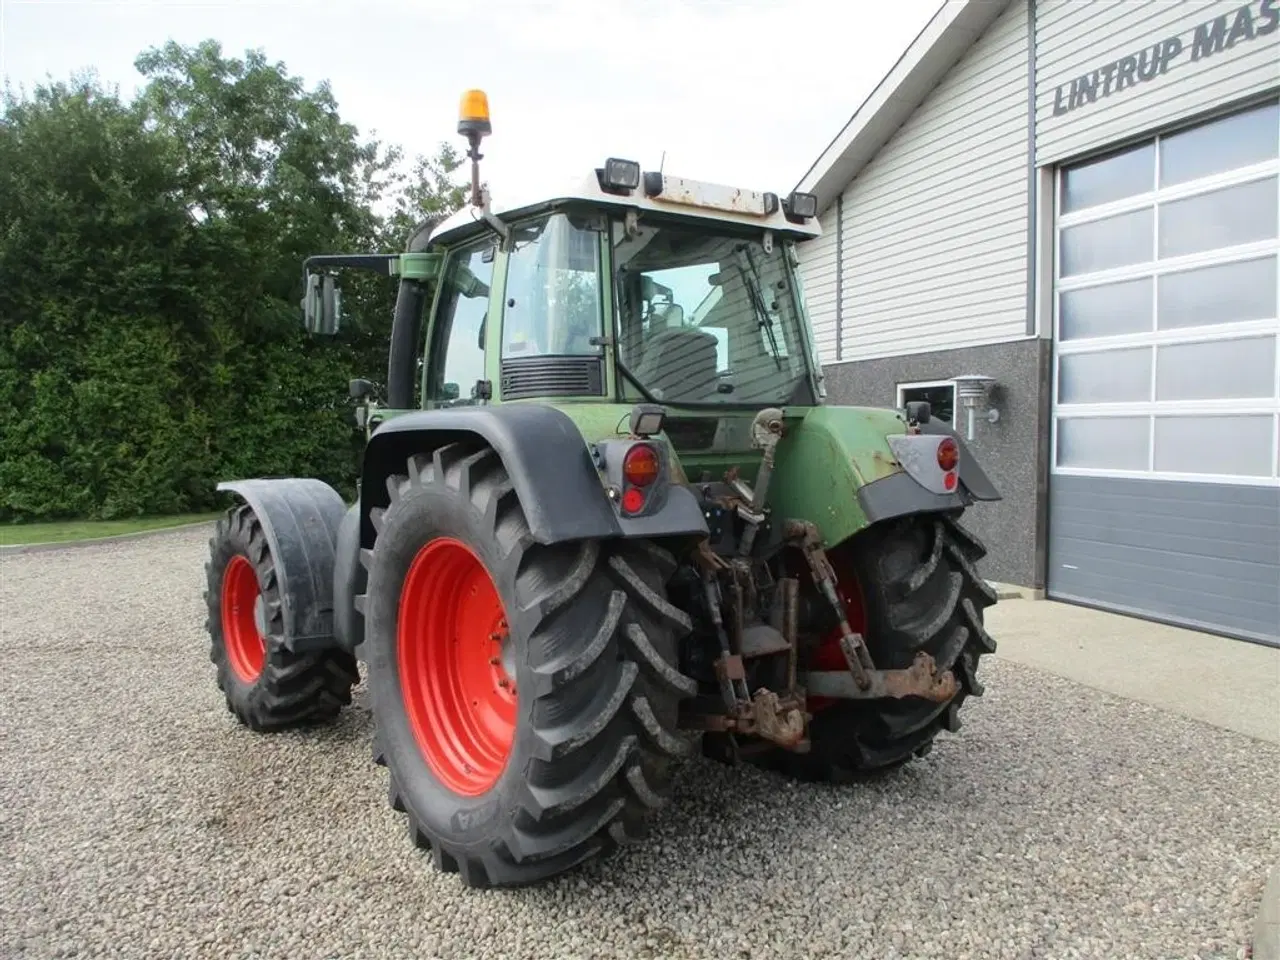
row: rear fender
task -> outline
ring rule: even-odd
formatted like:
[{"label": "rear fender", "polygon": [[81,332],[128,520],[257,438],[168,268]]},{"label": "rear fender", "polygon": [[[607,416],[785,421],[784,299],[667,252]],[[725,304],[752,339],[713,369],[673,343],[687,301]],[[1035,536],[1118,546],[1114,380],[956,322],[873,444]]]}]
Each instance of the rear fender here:
[{"label": "rear fender", "polygon": [[776,513],[814,521],[827,544],[839,544],[873,523],[910,514],[965,509],[976,500],[995,500],[1001,497],[958,435],[942,424],[935,422],[922,426],[922,433],[952,435],[960,449],[959,483],[955,492],[933,492],[904,469],[887,438],[906,435],[907,426],[900,412],[888,409],[823,405],[807,409],[796,422],[788,424],[787,434],[779,445],[769,498]]},{"label": "rear fender", "polygon": [[577,540],[639,537],[652,538],[707,534],[706,521],[695,495],[687,487],[671,485],[660,509],[643,517],[624,518],[606,494],[604,484],[582,432],[568,415],[552,405],[519,403],[511,405],[459,407],[402,414],[385,422],[371,436],[365,452],[361,484],[359,537],[360,547],[371,548],[376,535],[369,512],[390,505],[387,477],[404,473],[409,456],[430,453],[454,441],[480,439],[497,452],[509,474],[535,540],[543,545]]},{"label": "rear fender", "polygon": [[333,647],[334,643],[333,605],[333,575],[338,531],[347,507],[339,494],[323,481],[306,478],[281,478],[277,479],[251,479],[219,483],[215,489],[236,494],[251,507],[262,526],[274,563],[282,608],[284,647],[292,653]]}]

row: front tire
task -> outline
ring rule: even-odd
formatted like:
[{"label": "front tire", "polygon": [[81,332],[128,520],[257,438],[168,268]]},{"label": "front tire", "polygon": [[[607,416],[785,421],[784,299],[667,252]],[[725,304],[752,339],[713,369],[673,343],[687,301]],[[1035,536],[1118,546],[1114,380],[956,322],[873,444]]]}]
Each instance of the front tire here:
[{"label": "front tire", "polygon": [[243,504],[230,509],[220,520],[209,543],[210,559],[206,563],[207,632],[210,638],[210,658],[217,668],[217,682],[224,695],[228,710],[244,725],[260,733],[332,721],[351,700],[353,686],[360,680],[355,657],[340,648],[293,654],[283,644],[283,619],[276,567],[260,520],[249,505]]},{"label": "front tire", "polygon": [[691,751],[676,731],[678,702],[697,688],[675,669],[677,639],[691,628],[687,617],[666,601],[662,585],[676,565],[669,554],[649,543],[585,541],[548,546],[535,543],[509,476],[493,449],[456,443],[407,461],[407,473],[388,478],[389,508],[371,513],[377,535],[373,550],[361,553],[369,574],[364,606],[370,695],[376,726],[374,758],[389,770],[389,803],[405,815],[411,837],[443,871],[458,871],[466,886],[512,886],[541,881],[643,834],[647,815],[665,803],[675,763]]}]

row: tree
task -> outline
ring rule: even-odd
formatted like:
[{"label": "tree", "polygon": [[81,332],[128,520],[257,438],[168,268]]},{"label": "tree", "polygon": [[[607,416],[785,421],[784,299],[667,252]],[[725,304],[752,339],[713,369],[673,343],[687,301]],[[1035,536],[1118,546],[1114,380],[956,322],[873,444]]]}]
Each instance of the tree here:
[{"label": "tree", "polygon": [[159,510],[182,510],[181,489],[201,459],[183,424],[191,405],[183,387],[184,370],[172,336],[176,320],[194,300],[185,274],[190,258],[191,225],[181,205],[169,144],[145,130],[140,113],[86,77],[38,89],[30,100],[21,102],[6,91],[0,138],[0,298],[0,511],[8,515],[113,514],[135,497],[144,497]]},{"label": "tree", "polygon": [[467,160],[450,143],[442,143],[433,156],[419,156],[415,161],[411,177],[401,178],[395,211],[389,219],[390,241],[401,244],[416,225],[428,218],[444,218],[464,207],[471,186],[454,178],[454,174]]},{"label": "tree", "polygon": [[386,279],[352,272],[342,278],[348,322],[337,338],[310,338],[301,327],[302,261],[308,254],[370,249],[403,248],[405,225],[427,214],[452,212],[462,201],[461,187],[450,179],[460,160],[446,145],[402,175],[400,149],[367,140],[341,118],[327,83],[311,88],[256,50],[234,59],[208,41],[190,49],[172,43],[145,52],[136,60],[147,86],[130,104],[89,77],[38,87],[30,97],[5,93],[0,114],[0,362],[0,519],[118,516],[208,508],[219,501],[215,482],[226,477],[281,474],[318,476],[351,494],[360,439],[343,415],[347,380],[384,366],[394,291]]}]

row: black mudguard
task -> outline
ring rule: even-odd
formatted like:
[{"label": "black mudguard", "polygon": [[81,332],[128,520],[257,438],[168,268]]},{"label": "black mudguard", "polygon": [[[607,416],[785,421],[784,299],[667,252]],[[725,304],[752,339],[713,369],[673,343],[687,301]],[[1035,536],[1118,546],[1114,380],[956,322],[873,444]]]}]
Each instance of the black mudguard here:
[{"label": "black mudguard", "polygon": [[337,644],[353,653],[364,640],[364,616],[355,606],[354,598],[366,592],[368,572],[359,560],[360,542],[360,506],[359,502],[348,509],[339,526],[333,576],[334,615],[333,619],[334,635]]},{"label": "black mudguard", "polygon": [[547,544],[577,540],[634,537],[656,538],[707,533],[706,521],[695,495],[686,487],[672,487],[663,507],[653,515],[624,520],[607,496],[578,425],[560,409],[545,404],[522,404],[464,407],[401,414],[389,420],[373,433],[366,448],[361,485],[360,546],[370,548],[376,535],[368,514],[372,509],[389,505],[386,477],[405,472],[407,458],[459,440],[481,438],[498,453],[510,476],[536,542]]},{"label": "black mudguard", "polygon": [[910,514],[968,508],[974,501],[997,501],[1003,498],[962,439],[954,430],[941,421],[932,420],[919,426],[922,434],[948,435],[956,440],[960,450],[959,491],[951,494],[935,494],[919,484],[905,471],[871,482],[858,491],[859,502],[870,523]]},{"label": "black mudguard", "polygon": [[334,646],[333,592],[335,551],[339,527],[348,508],[339,494],[323,481],[306,478],[281,478],[277,479],[252,479],[219,483],[216,490],[231,492],[242,498],[253,510],[261,524],[276,567],[279,592],[282,599],[284,647],[294,653]]}]

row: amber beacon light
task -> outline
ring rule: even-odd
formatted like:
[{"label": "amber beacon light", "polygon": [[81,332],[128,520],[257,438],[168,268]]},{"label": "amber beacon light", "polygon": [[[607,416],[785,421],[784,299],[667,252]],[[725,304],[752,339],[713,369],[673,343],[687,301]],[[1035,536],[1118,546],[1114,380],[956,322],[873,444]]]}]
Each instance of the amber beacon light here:
[{"label": "amber beacon light", "polygon": [[464,92],[460,101],[458,133],[466,137],[469,147],[467,156],[472,162],[471,205],[484,208],[484,202],[481,192],[479,174],[479,162],[483,156],[479,151],[480,141],[491,132],[491,126],[488,99],[484,91],[477,89],[471,89]]},{"label": "amber beacon light", "polygon": [[491,133],[489,106],[486,94],[482,90],[472,89],[464,92],[460,102],[458,133],[471,139],[474,135],[476,140]]}]

